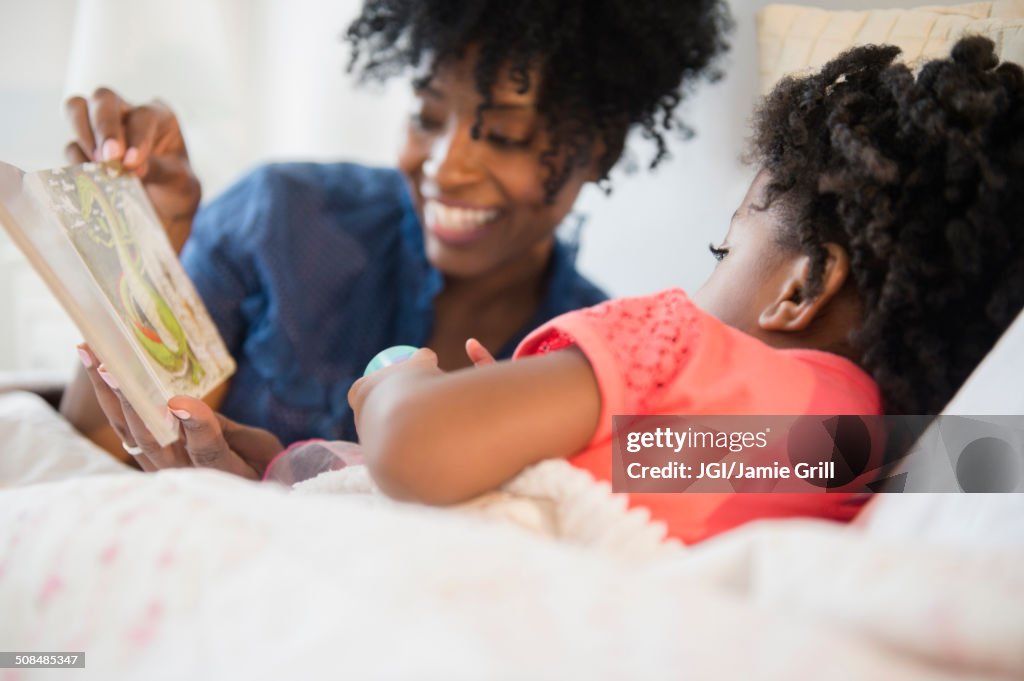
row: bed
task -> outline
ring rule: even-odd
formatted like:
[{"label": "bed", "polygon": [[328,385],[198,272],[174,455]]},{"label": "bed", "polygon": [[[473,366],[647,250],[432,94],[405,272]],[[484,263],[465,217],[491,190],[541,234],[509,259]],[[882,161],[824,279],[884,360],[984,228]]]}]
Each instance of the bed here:
[{"label": "bed", "polygon": [[[501,491],[456,509],[431,509],[395,503],[375,493],[366,476],[318,478],[295,492],[209,471],[181,470],[145,475],[121,466],[74,433],[43,400],[24,392],[0,396],[0,478],[7,486],[0,493],[0,644],[7,650],[86,651],[87,664],[81,678],[123,679],[344,678],[767,678],[1020,678],[1024,671],[1024,495],[915,494],[877,496],[852,527],[816,521],[760,522],[690,548],[661,541],[660,530],[639,511],[627,511],[607,489],[562,462],[548,462],[525,472]],[[1024,399],[1014,382],[1024,367],[1023,314],[949,407],[951,413],[1023,413]],[[22,670],[3,678],[66,678],[67,670]]]},{"label": "bed", "polygon": [[[1024,679],[1024,494],[878,495],[852,526],[805,520],[754,523],[691,548],[662,541],[662,530],[640,511],[629,511],[607,488],[559,461],[528,469],[502,490],[457,508],[440,510],[395,503],[376,493],[370,480],[356,471],[315,480],[294,491],[207,471],[178,469],[145,476],[110,459],[73,431],[44,400],[21,390],[0,394],[0,650],[85,652],[84,670],[0,669],[3,681],[27,679],[561,679],[682,678],[705,679]],[[1024,319],[1022,314],[946,410],[952,414],[1024,414]],[[822,55],[812,50],[801,53],[806,66]]]}]

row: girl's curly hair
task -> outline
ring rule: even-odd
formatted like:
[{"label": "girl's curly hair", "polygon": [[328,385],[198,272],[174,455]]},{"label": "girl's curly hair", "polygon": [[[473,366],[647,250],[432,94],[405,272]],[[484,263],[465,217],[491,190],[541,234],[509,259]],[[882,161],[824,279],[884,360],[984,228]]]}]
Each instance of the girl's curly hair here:
[{"label": "girl's curly hair", "polygon": [[972,37],[959,40],[949,58],[927,62],[915,76],[909,67],[893,62],[900,49],[889,46],[856,47],[835,59],[813,76],[782,80],[756,113],[752,155],[769,173],[767,204],[778,199],[788,219],[783,239],[812,255],[812,287],[819,284],[826,260],[825,243],[836,242],[849,252],[852,278],[863,304],[863,323],[851,339],[861,354],[860,362],[880,385],[888,413],[930,414],[939,412],[1024,306],[1024,71],[1015,64],[999,62],[990,39]]},{"label": "girl's curly hair", "polygon": [[727,47],[723,36],[732,24],[723,0],[366,0],[360,16],[349,27],[345,37],[353,49],[349,69],[359,69],[362,78],[384,79],[413,67],[426,66],[428,74],[447,58],[461,56],[470,45],[480,50],[475,70],[476,89],[482,96],[473,136],[480,136],[481,117],[491,102],[491,90],[502,68],[508,68],[524,93],[530,86],[531,66],[539,68],[537,110],[551,132],[551,146],[543,154],[543,162],[549,173],[544,186],[551,201],[576,167],[588,164],[593,143],[599,140],[605,150],[598,162],[603,181],[622,153],[626,132],[636,124],[657,147],[651,168],[668,155],[663,133],[674,127],[688,131],[674,114],[686,90],[704,76],[714,80],[720,75],[712,63]]}]

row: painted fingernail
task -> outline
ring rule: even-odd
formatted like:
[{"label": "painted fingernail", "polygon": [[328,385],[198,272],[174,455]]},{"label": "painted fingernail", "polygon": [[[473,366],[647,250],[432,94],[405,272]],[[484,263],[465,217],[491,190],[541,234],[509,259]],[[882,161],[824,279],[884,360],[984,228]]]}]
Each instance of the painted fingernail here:
[{"label": "painted fingernail", "polygon": [[109,161],[118,158],[121,152],[121,146],[118,140],[112,139],[107,139],[102,146],[102,160]]},{"label": "painted fingernail", "polygon": [[97,370],[99,375],[110,388],[114,390],[118,390],[119,388],[118,384],[111,374],[101,365]]},{"label": "painted fingernail", "polygon": [[78,353],[82,364],[87,370],[93,366],[93,361],[91,355],[87,351],[82,348],[77,348]]},{"label": "painted fingernail", "polygon": [[174,415],[176,417],[181,420],[189,420],[192,416],[190,412],[186,410],[180,409],[172,409],[171,411]]},{"label": "painted fingernail", "polygon": [[134,166],[138,161],[139,151],[134,147],[130,147],[126,152],[123,159],[123,163],[127,166]]}]

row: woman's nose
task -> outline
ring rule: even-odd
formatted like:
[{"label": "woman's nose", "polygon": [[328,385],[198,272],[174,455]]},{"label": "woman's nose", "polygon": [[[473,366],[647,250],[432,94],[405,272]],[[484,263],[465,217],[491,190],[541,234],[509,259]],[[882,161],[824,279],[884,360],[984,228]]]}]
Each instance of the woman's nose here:
[{"label": "woman's nose", "polygon": [[471,123],[456,122],[447,129],[444,135],[439,135],[433,142],[423,166],[424,174],[440,188],[452,187],[473,182],[480,178],[481,170],[478,141],[473,139],[471,132]]}]

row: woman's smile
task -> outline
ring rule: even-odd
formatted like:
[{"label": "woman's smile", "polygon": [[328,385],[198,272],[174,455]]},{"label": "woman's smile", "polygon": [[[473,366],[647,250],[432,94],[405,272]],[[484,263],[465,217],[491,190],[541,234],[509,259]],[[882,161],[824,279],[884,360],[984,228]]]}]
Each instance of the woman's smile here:
[{"label": "woman's smile", "polygon": [[442,199],[427,199],[424,203],[424,224],[429,233],[448,245],[459,245],[474,242],[483,237],[502,212],[494,208],[488,208]]}]

